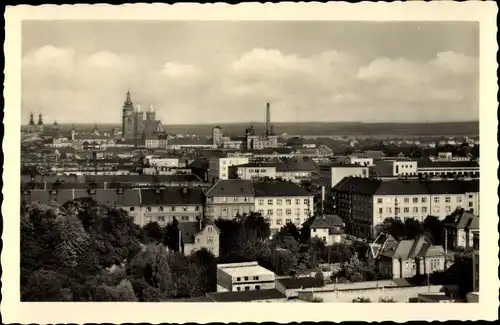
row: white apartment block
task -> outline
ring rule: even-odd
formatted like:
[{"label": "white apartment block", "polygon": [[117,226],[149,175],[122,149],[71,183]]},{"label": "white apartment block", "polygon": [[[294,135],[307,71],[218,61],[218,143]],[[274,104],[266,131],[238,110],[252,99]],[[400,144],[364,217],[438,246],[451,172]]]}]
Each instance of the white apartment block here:
[{"label": "white apartment block", "polygon": [[313,195],[301,187],[292,183],[287,183],[278,182],[274,183],[254,183],[255,193],[255,206],[254,211],[259,213],[266,218],[270,225],[271,233],[275,233],[287,223],[293,223],[298,227],[314,214],[314,208]]},{"label": "white apartment block", "polygon": [[417,161],[405,160],[396,160],[392,162],[393,171],[393,175],[396,176],[403,176],[416,175],[417,173],[418,167],[418,163]]},{"label": "white apartment block", "polygon": [[445,181],[417,181],[397,180],[383,181],[374,179],[346,178],[334,188],[334,193],[336,205],[334,211],[350,225],[351,234],[356,236],[372,238],[376,235],[376,227],[382,223],[387,217],[399,218],[403,221],[408,218],[413,218],[422,222],[429,215],[438,217],[442,220],[457,209],[463,209],[479,216],[479,182],[475,180],[471,181],[459,181],[455,180]]},{"label": "white apartment block", "polygon": [[217,264],[217,292],[240,291],[249,291],[258,290],[275,289],[275,274],[271,271],[259,265],[258,262],[246,262],[240,263]]},{"label": "white apartment block", "polygon": [[209,164],[208,177],[211,183],[214,179],[225,180],[230,179],[230,168],[228,167],[241,165],[249,163],[249,157],[211,157],[209,160]]},{"label": "white apartment block", "polygon": [[236,167],[236,173],[238,178],[242,179],[249,180],[268,177],[268,178],[275,179],[277,176],[276,168],[276,164],[261,164],[257,163],[255,164],[250,164],[240,165]]},{"label": "white apartment block", "polygon": [[211,188],[206,192],[206,201],[205,216],[212,219],[232,219],[239,215],[248,214],[254,211],[254,190],[252,182],[248,180],[229,179],[231,180],[220,180]]}]

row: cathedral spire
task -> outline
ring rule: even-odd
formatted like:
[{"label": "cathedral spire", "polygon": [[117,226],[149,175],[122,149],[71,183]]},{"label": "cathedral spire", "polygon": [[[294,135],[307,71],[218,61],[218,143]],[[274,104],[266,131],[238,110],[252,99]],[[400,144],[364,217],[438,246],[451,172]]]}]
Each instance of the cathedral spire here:
[{"label": "cathedral spire", "polygon": [[149,107],[149,111],[152,112],[154,112],[154,108],[152,103],[150,103]]},{"label": "cathedral spire", "polygon": [[38,125],[43,125],[43,122],[42,115],[43,114],[39,113],[38,118]]},{"label": "cathedral spire", "polygon": [[34,115],[32,111],[30,114],[30,116],[29,125],[33,125],[35,124],[34,119]]},{"label": "cathedral spire", "polygon": [[131,102],[131,94],[129,89],[127,92],[126,102]]}]

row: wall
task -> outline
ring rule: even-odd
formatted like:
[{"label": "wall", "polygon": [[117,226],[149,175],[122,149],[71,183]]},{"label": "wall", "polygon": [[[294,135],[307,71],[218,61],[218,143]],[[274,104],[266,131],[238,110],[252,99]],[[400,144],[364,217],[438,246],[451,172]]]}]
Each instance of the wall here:
[{"label": "wall", "polygon": [[439,285],[434,286],[408,287],[403,287],[374,289],[356,290],[334,291],[322,292],[315,290],[313,292],[299,291],[299,299],[307,300],[313,297],[322,298],[324,302],[339,302],[352,303],[352,300],[358,297],[368,297],[372,302],[377,303],[381,297],[391,297],[397,302],[408,302],[408,298],[417,297],[421,293],[437,293],[443,290],[443,286]]},{"label": "wall", "polygon": [[415,175],[417,172],[417,161],[393,161],[393,176],[406,175]]},{"label": "wall", "polygon": [[[297,226],[299,226],[306,221],[310,214],[314,214],[313,196],[309,197],[255,197],[255,206],[254,211],[259,212],[265,217],[269,219],[271,229],[278,229],[282,227],[286,224],[286,220],[288,219]],[[287,210],[289,209],[290,213],[291,214],[287,215]],[[290,204],[287,204],[287,200],[290,200]]]}]

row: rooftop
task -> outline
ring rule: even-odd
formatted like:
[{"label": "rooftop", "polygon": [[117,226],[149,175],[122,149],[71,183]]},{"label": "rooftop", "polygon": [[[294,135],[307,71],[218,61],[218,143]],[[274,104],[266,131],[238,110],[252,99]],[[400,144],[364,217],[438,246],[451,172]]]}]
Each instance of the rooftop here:
[{"label": "rooftop", "polygon": [[174,206],[178,205],[182,206],[193,205],[203,205],[204,197],[202,189],[198,188],[164,188],[162,189],[141,189],[142,204],[147,206],[152,205],[150,206],[161,205]]},{"label": "rooftop", "polygon": [[260,275],[269,274],[274,275],[273,272],[259,265],[258,262],[250,262],[246,263],[239,263],[217,264],[217,268],[222,270],[233,277],[240,277],[247,276]]},{"label": "rooftop", "polygon": [[220,180],[211,188],[210,188],[206,194],[207,197],[225,196],[242,197],[250,197],[254,196],[254,190],[253,186],[252,181],[248,180],[243,180],[231,179],[229,180]]},{"label": "rooftop", "polygon": [[287,297],[276,289],[267,289],[265,290],[236,291],[224,292],[207,293],[207,297],[211,298],[215,302],[246,302],[264,300],[283,299]]},{"label": "rooftop", "polygon": [[313,195],[302,187],[297,185],[297,184],[285,182],[278,182],[270,181],[268,182],[256,182],[254,185],[255,193],[255,197],[277,197],[284,196],[282,197],[299,196],[311,196]]},{"label": "rooftop", "polygon": [[311,288],[315,288],[322,287],[324,282],[320,279],[313,277],[301,277],[299,278],[285,278],[277,279],[276,281],[282,284],[285,289],[292,289]]}]

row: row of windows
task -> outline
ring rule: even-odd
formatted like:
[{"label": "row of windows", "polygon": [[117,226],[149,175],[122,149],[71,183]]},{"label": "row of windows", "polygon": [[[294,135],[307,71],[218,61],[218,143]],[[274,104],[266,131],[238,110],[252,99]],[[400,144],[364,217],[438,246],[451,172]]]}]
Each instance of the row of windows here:
[{"label": "row of windows", "polygon": [[[425,213],[429,212],[427,207],[421,207],[420,211],[418,207],[413,207],[411,212],[416,213],[420,213],[418,212]],[[401,209],[402,208],[397,207],[393,209],[395,213],[399,213],[403,211],[403,213],[408,213],[410,212],[410,208],[405,206],[402,211]],[[438,213],[441,211],[440,206],[434,206],[432,210],[433,212]],[[445,206],[445,210],[444,211],[448,213],[452,211],[452,207],[450,206]],[[387,213],[392,213],[393,211],[392,207],[387,207],[386,210]],[[473,207],[473,202],[469,202],[468,206],[469,208]],[[378,208],[378,213],[383,213],[383,208]],[[455,207],[458,209],[462,209],[463,207],[459,205]]]},{"label": "row of windows", "polygon": [[[177,220],[184,221],[190,221],[190,217],[188,216],[182,216],[179,218],[178,218],[174,216],[167,216],[169,217],[162,216],[158,216],[156,217],[158,222],[165,222],[166,218],[170,220],[171,219],[176,218]],[[154,221],[153,218],[150,218],[150,221]],[[195,219],[193,218],[195,217],[191,217],[191,220]]]},{"label": "row of windows", "polygon": [[[436,203],[440,203],[440,197],[437,196],[433,198],[433,202]],[[406,197],[402,199],[404,203],[410,203],[410,197]],[[457,204],[462,202],[462,197],[457,195],[456,200]],[[416,203],[420,202],[418,197],[414,197],[413,199],[412,197],[412,203]],[[451,203],[451,197],[445,197],[445,203]],[[427,197],[421,197],[421,201],[422,203],[426,203],[427,201]],[[383,198],[377,198],[377,202],[378,204],[382,204],[383,202]],[[473,199],[473,195],[469,193],[468,197],[469,199]],[[391,198],[387,198],[386,200],[387,202],[391,202]]]},{"label": "row of windows", "polygon": [[[173,212],[177,211],[176,207],[170,207],[170,211],[174,211]],[[161,206],[157,209],[159,209],[159,211],[165,211],[165,208]],[[146,210],[151,213],[152,209],[151,207],[147,207]],[[187,211],[188,209],[188,207],[182,207],[182,211]],[[199,206],[195,206],[195,211],[199,211],[200,207]],[[134,211],[134,207],[132,207],[131,206],[130,211]]]},{"label": "row of windows", "polygon": [[[268,208],[266,216],[273,216],[275,210],[269,209]],[[283,214],[283,210],[281,209],[277,209],[276,212],[276,216],[282,216]],[[292,215],[292,209],[286,209],[285,211],[285,215],[290,216]],[[301,210],[300,208],[296,208],[295,211],[295,215],[300,215]],[[310,209],[307,208],[303,210],[304,214],[307,215],[310,213]],[[258,212],[262,215],[264,215],[265,214],[263,209],[259,209]]]},{"label": "row of windows", "polygon": [[[276,205],[282,205],[283,203],[283,199],[276,199]],[[274,203],[274,199],[268,199],[267,201],[267,205],[273,205]],[[286,206],[287,205],[291,205],[292,203],[292,199],[285,199]],[[310,199],[306,198],[307,199],[303,199],[303,201],[305,205],[309,205],[310,203]],[[263,199],[259,199],[258,202],[259,205],[263,205],[265,204],[265,200]],[[295,199],[295,203],[296,205],[300,205],[301,199]]]},{"label": "row of windows", "polygon": [[[241,282],[242,280],[243,279],[241,277],[237,277],[236,282]],[[253,276],[252,279],[255,280],[259,280],[259,276]],[[248,281],[249,279],[248,275],[247,277],[246,275],[244,278],[243,276],[244,281]]]}]

